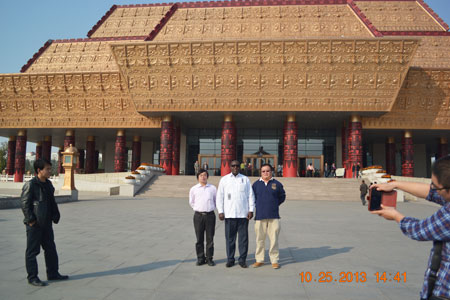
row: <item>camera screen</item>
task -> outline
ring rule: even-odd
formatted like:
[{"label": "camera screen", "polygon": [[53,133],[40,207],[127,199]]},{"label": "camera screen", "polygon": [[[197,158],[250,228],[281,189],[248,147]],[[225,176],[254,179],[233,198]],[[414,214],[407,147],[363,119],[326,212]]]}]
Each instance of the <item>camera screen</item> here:
[{"label": "camera screen", "polygon": [[381,204],[382,192],[375,189],[373,189],[371,190],[370,201],[369,211],[376,210],[380,210],[381,208]]}]

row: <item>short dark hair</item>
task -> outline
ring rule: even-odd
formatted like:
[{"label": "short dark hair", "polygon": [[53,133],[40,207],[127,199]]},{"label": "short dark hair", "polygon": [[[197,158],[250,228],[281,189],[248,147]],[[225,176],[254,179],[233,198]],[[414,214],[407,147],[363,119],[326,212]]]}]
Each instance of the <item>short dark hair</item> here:
[{"label": "short dark hair", "polygon": [[269,163],[265,163],[261,165],[260,169],[261,169],[266,166],[269,166],[272,172],[273,170],[272,164],[271,166]]},{"label": "short dark hair", "polygon": [[206,172],[207,176],[207,178],[209,178],[209,174],[208,171],[202,168],[201,167],[196,175],[197,179],[198,179],[200,174]]},{"label": "short dark hair", "polygon": [[432,173],[437,179],[439,184],[441,184],[444,188],[449,189],[450,189],[450,155],[447,155],[435,161],[432,167]]},{"label": "short dark hair", "polygon": [[51,162],[44,158],[39,158],[41,159],[37,159],[34,163],[33,166],[36,174],[38,174],[38,169],[41,170],[43,170],[44,169],[46,165],[48,165],[52,166]]}]

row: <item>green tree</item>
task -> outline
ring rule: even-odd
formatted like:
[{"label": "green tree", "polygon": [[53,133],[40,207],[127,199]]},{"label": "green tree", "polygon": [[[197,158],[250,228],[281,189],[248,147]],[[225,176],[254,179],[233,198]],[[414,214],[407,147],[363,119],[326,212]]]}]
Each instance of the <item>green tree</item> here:
[{"label": "green tree", "polygon": [[0,174],[6,168],[7,156],[8,144],[7,142],[3,142],[1,143],[0,144]]}]

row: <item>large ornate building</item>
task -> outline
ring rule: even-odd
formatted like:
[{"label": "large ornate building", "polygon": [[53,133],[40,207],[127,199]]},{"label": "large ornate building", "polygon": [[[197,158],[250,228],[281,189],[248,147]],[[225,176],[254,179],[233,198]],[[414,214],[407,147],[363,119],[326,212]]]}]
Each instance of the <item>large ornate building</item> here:
[{"label": "large ornate building", "polygon": [[450,132],[450,28],[421,0],[252,0],[113,6],[83,39],[49,40],[24,66],[19,74],[0,74],[0,136],[10,136],[7,171],[19,182],[23,178],[26,141],[37,142],[36,156],[49,158],[52,146],[63,148],[73,143],[80,151],[79,170],[86,173],[98,172],[98,156],[101,152],[105,172],[122,171],[128,168],[134,169],[142,161],[164,165],[167,174],[193,174],[194,161],[207,162],[215,174],[227,174],[233,158],[252,164],[254,169],[264,162],[283,166],[283,176],[303,176],[306,164],[313,163],[315,168],[323,170],[324,163],[347,167],[347,176],[352,176],[352,165],[382,164],[392,174],[408,176],[428,176],[432,158],[447,155]]}]

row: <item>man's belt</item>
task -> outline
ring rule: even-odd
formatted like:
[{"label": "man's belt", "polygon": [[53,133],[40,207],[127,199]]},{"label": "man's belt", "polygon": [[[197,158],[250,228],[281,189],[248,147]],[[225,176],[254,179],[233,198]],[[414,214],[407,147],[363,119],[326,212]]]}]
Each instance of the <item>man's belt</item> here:
[{"label": "man's belt", "polygon": [[214,211],[207,212],[203,212],[195,211],[196,214],[205,215],[214,214]]}]

